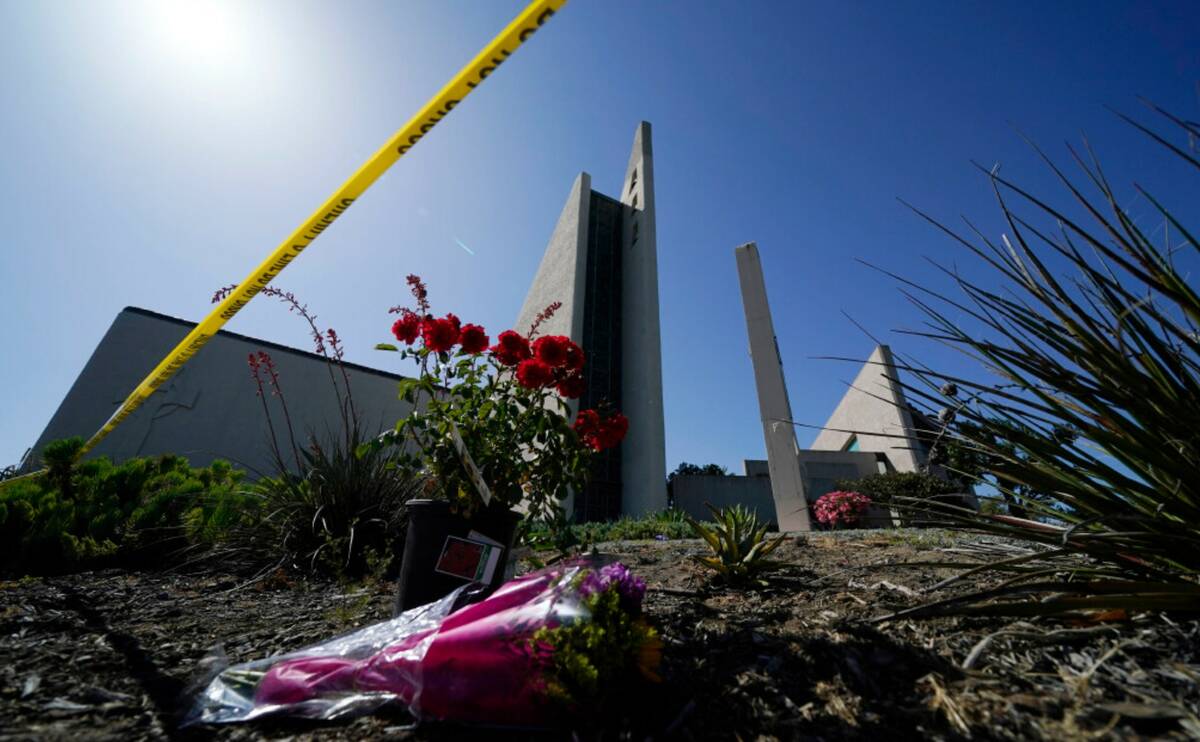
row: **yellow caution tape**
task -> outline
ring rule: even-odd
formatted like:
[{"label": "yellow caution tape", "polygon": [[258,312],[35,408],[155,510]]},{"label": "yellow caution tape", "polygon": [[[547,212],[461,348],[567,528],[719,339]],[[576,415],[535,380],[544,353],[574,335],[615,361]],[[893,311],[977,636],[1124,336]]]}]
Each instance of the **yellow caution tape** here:
[{"label": "yellow caution tape", "polygon": [[534,0],[370,158],[302,224],[291,234],[157,365],[133,391],[110,418],[85,444],[79,455],[92,449],[133,412],[156,390],[176,373],[227,322],[342,214],[385,172],[499,67],[552,16],[568,0]]}]

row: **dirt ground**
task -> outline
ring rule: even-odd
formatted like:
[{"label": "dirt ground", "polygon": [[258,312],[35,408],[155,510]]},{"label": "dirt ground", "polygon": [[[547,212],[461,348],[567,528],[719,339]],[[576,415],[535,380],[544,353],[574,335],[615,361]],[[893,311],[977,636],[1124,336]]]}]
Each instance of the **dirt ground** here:
[{"label": "dirt ground", "polygon": [[[609,727],[541,735],[547,739],[1096,739],[1200,739],[1200,621],[1147,615],[1110,623],[968,618],[873,623],[869,620],[947,593],[919,594],[953,571],[908,563],[978,558],[989,543],[928,531],[857,532],[792,539],[776,553],[783,565],[760,588],[737,591],[714,585],[689,556],[705,552],[701,541],[617,542],[599,548],[623,561],[648,582],[646,609],[665,639],[663,680],[611,715]],[[225,661],[241,662],[299,648],[390,616],[393,585],[386,583],[346,586],[276,574],[250,583],[231,575],[110,571],[0,583],[0,739],[291,739],[295,740],[529,738],[529,732],[504,734],[435,724],[415,728],[402,710],[332,725],[267,721],[221,727],[177,729],[177,719],[220,646]],[[981,585],[968,581],[948,593]]]}]

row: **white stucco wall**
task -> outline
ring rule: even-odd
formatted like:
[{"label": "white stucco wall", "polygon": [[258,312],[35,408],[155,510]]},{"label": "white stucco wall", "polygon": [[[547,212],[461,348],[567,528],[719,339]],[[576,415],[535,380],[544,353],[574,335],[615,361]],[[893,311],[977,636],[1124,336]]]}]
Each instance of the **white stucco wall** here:
[{"label": "white stucco wall", "polygon": [[[323,441],[342,432],[342,417],[327,362],[316,354],[221,330],[171,379],[94,448],[90,456],[106,455],[115,461],[171,453],[185,456],[193,466],[204,466],[220,458],[247,469],[252,477],[275,474],[268,421],[248,366],[248,354],[266,351],[273,359],[299,447],[303,447],[311,433]],[[75,436],[90,437],[153,367],[194,327],[194,323],[130,306],[118,314],[37,441],[34,458],[49,441]],[[346,363],[354,403],[365,435],[374,436],[410,413],[413,406],[397,398],[398,375]],[[267,401],[286,464],[293,465],[289,436],[278,399],[267,389]],[[379,353],[380,362],[395,360],[395,355]],[[333,376],[339,386],[345,382],[337,370]]]}]

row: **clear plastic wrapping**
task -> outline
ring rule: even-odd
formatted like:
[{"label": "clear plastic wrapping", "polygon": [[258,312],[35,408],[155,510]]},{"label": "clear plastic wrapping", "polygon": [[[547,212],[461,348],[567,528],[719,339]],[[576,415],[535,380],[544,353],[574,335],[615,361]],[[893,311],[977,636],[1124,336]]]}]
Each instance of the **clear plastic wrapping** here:
[{"label": "clear plastic wrapping", "polygon": [[230,667],[220,672],[199,694],[186,720],[188,724],[243,721],[273,714],[328,720],[369,713],[386,704],[403,704],[417,719],[521,727],[548,726],[574,705],[592,702],[614,674],[639,670],[652,678],[660,645],[639,611],[645,585],[620,564],[600,565],[587,561],[547,568],[507,582],[485,600],[454,610],[472,586],[460,589],[438,601],[327,642],[283,655]]}]

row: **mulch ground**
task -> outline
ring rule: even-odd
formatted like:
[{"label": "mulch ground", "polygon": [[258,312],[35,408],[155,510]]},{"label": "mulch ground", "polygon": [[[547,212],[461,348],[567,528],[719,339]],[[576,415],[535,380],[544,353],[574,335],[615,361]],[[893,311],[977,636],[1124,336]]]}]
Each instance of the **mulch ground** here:
[{"label": "mulch ground", "polygon": [[[689,556],[705,552],[699,541],[623,542],[601,545],[648,581],[646,609],[665,639],[663,681],[612,713],[609,729],[573,729],[578,739],[1183,739],[1200,737],[1200,620],[1148,615],[1104,623],[978,618],[947,618],[871,623],[872,619],[935,597],[921,592],[954,572],[908,563],[952,560],[984,543],[927,531],[858,532],[794,539],[775,553],[784,564],[761,587],[737,591],[714,585]],[[390,616],[393,587],[389,582],[347,586],[277,574],[249,583],[233,575],[107,571],[0,583],[0,739],[292,739],[301,740],[494,738],[501,733],[435,725],[416,727],[402,709],[333,725],[268,721],[214,728],[176,728],[185,700],[215,662],[239,662],[299,648]],[[971,581],[936,593],[937,597],[986,584]]]}]

